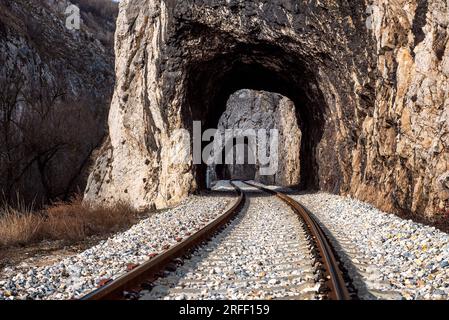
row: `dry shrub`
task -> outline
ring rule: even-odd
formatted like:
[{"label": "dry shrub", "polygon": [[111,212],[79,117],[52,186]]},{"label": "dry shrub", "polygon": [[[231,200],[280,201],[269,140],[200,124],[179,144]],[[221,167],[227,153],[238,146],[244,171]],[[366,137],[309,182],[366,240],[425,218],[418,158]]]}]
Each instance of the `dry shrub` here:
[{"label": "dry shrub", "polygon": [[34,214],[27,208],[15,209],[9,206],[6,206],[0,210],[0,246],[5,246],[11,244],[16,244],[23,245],[38,240],[39,236],[39,231],[42,224],[42,218]]},{"label": "dry shrub", "polygon": [[118,204],[113,207],[94,207],[89,204],[81,202],[81,199],[76,199],[70,203],[58,203],[46,209],[45,221],[42,232],[45,238],[56,240],[62,239],[67,240],[80,240],[90,236],[109,233],[121,230],[123,227],[128,226],[135,222],[137,215],[129,206],[122,204]]},{"label": "dry shrub", "polygon": [[130,226],[137,221],[138,217],[137,213],[129,206],[122,204],[118,204],[112,207],[94,207],[83,202],[78,198],[69,203],[58,203],[53,205],[38,213],[30,211],[23,212],[9,208],[3,209],[3,214],[0,213],[0,246],[24,245],[44,240],[64,240],[70,242],[80,241],[95,235],[103,235],[122,230]]}]

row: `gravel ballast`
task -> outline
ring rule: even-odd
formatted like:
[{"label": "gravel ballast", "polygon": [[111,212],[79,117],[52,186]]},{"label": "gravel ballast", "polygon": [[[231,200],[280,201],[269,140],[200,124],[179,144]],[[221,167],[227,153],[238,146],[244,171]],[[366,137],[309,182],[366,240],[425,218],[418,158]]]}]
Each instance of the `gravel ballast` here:
[{"label": "gravel ballast", "polygon": [[68,257],[50,266],[40,267],[25,265],[4,268],[0,274],[0,299],[76,299],[96,288],[99,282],[104,279],[114,278],[126,272],[128,266],[145,262],[153,255],[164,251],[211,221],[224,212],[225,208],[238,198],[234,193],[225,193],[220,195],[198,196],[192,196],[178,207],[157,213],[135,225],[125,232],[118,234],[79,254]]},{"label": "gravel ballast", "polygon": [[[400,218],[392,214],[386,214],[367,204],[350,198],[322,193],[291,196],[310,210],[325,228],[353,282],[361,299],[449,299],[449,235],[434,228]],[[235,227],[219,235],[210,245],[210,251],[192,256],[196,263],[190,266],[186,261],[185,268],[165,279],[168,283],[161,280],[158,284],[160,291],[148,292],[147,299],[174,299],[197,298],[213,299],[274,298],[287,295],[282,291],[277,293],[257,290],[264,286],[277,288],[285,284],[283,277],[275,268],[264,271],[262,267],[285,262],[291,263],[290,257],[305,257],[298,267],[303,268],[297,278],[298,286],[305,285],[305,291],[315,294],[317,289],[310,286],[312,272],[306,266],[311,264],[305,246],[277,246],[277,237],[286,244],[303,235],[292,235],[294,223],[287,223],[290,218],[280,215],[282,204],[269,197],[254,197],[252,209],[235,221]],[[58,262],[42,268],[23,264],[3,269],[0,274],[0,299],[69,299],[78,298],[96,288],[100,280],[116,277],[126,272],[128,266],[146,261],[154,254],[162,252],[215,218],[237,198],[234,193],[225,193],[212,196],[192,196],[178,207],[158,213],[140,222],[128,230],[117,234],[82,253],[63,258]],[[228,253],[237,260],[235,265],[213,253]],[[234,243],[231,247],[224,245],[226,237],[231,237]],[[165,290],[170,281],[177,286],[176,290]],[[276,233],[272,227],[273,222],[282,228]],[[229,185],[223,184],[218,187],[229,191]],[[201,273],[192,272],[199,264]],[[209,277],[205,284],[199,275]],[[262,241],[263,246],[255,246],[258,241]]]},{"label": "gravel ballast", "polygon": [[[302,224],[295,213],[285,204],[274,196],[269,196],[261,192],[247,195],[247,205],[231,224],[204,246],[198,249],[190,258],[183,261],[181,266],[156,281],[152,290],[144,292],[142,299],[147,300],[214,300],[229,299],[233,300],[274,299],[294,298],[301,299],[314,299],[318,298],[319,283],[315,282],[314,267],[314,260],[311,256],[310,245]],[[242,189],[251,189],[243,186]]]},{"label": "gravel ballast", "polygon": [[307,207],[330,232],[335,246],[339,249],[339,253],[345,265],[352,277],[362,299],[449,299],[449,235],[432,227],[402,219],[394,215],[382,212],[370,205],[350,198],[322,193],[293,196],[293,198]]}]

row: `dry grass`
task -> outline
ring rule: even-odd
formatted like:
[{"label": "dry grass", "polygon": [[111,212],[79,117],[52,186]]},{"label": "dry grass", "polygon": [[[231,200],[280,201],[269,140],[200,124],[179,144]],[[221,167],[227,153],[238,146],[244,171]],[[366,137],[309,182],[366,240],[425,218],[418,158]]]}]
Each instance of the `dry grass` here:
[{"label": "dry grass", "polygon": [[72,243],[83,240],[94,235],[103,235],[122,230],[130,226],[138,220],[138,216],[136,212],[127,205],[119,204],[112,207],[94,207],[82,202],[80,199],[76,199],[69,203],[58,203],[38,212],[34,212],[29,208],[21,208],[17,209],[7,206],[0,210],[0,247],[32,244],[44,240],[65,240]]},{"label": "dry grass", "polygon": [[10,207],[3,209],[3,214],[0,220],[0,246],[6,246],[10,244],[24,244],[36,241],[42,222],[42,218],[29,212],[22,213]]}]

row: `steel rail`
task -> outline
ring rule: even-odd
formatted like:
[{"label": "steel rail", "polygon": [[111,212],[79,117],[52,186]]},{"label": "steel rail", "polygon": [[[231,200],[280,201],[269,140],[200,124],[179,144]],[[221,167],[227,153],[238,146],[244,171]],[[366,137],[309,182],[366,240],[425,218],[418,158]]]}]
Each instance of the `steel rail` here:
[{"label": "steel rail", "polygon": [[292,209],[306,224],[310,233],[316,244],[322,260],[325,270],[325,280],[330,291],[328,295],[329,299],[334,300],[351,300],[351,296],[349,292],[337,259],[334,254],[334,251],[331,246],[322,229],[314,217],[311,216],[305,207],[290,197],[283,193],[279,192],[247,182],[245,182],[246,184],[271,194],[275,195],[289,205]]},{"label": "steel rail", "polygon": [[245,203],[245,194],[232,181],[231,183],[238,195],[238,199],[229,210],[195,233],[178,244],[150,260],[138,266],[134,269],[88,294],[82,297],[81,300],[120,300],[125,299],[124,292],[133,292],[142,290],[142,284],[154,281],[159,273],[163,271],[172,261],[186,254],[196,246],[202,242],[209,239],[218,231],[226,225],[241,209]]}]

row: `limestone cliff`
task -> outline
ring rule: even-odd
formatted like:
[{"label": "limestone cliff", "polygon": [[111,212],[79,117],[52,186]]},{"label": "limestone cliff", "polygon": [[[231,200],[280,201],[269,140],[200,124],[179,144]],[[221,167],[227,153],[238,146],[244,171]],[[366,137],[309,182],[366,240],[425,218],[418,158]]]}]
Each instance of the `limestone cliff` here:
[{"label": "limestone cliff", "polygon": [[[115,16],[102,16],[94,12],[81,10],[81,30],[69,30],[65,24],[67,18],[65,11],[69,5],[81,1],[53,0],[0,0],[0,128],[2,133],[0,143],[0,194],[6,194],[16,198],[16,192],[23,198],[36,204],[57,198],[67,198],[72,193],[84,188],[87,180],[85,172],[91,152],[103,138],[107,128],[105,119],[107,116],[115,79],[113,67],[114,59],[112,45],[99,35],[113,34],[115,29]],[[101,26],[92,21],[102,21]]]},{"label": "limestone cliff", "polygon": [[[57,0],[47,0],[43,1],[31,0],[0,0],[0,57],[2,64],[0,68],[2,75],[11,70],[17,73],[22,73],[29,84],[35,78],[42,76],[49,79],[56,79],[64,82],[65,91],[72,96],[91,95],[103,102],[107,102],[110,98],[114,83],[113,65],[114,59],[112,50],[97,38],[97,30],[91,25],[81,22],[81,30],[68,30],[65,25],[66,19],[65,11],[67,7],[77,1]],[[111,17],[109,23],[102,26],[107,30],[114,32],[114,17]]]},{"label": "limestone cliff", "polygon": [[310,1],[276,0],[267,1],[209,0],[194,1],[144,0],[126,0],[121,2],[116,37],[116,72],[118,80],[109,116],[110,134],[110,147],[106,147],[91,178],[86,194],[87,199],[99,201],[126,201],[139,208],[154,204],[161,207],[178,201],[200,185],[204,177],[204,167],[188,164],[171,166],[169,156],[176,145],[170,140],[173,129],[184,128],[191,129],[193,120],[202,120],[204,127],[215,127],[224,110],[229,95],[242,88],[276,92],[290,98],[295,104],[303,137],[301,147],[301,187],[351,195],[370,202],[384,210],[432,215],[448,207],[449,123],[448,77],[449,73],[448,23],[449,18],[447,1],[439,0]]}]

